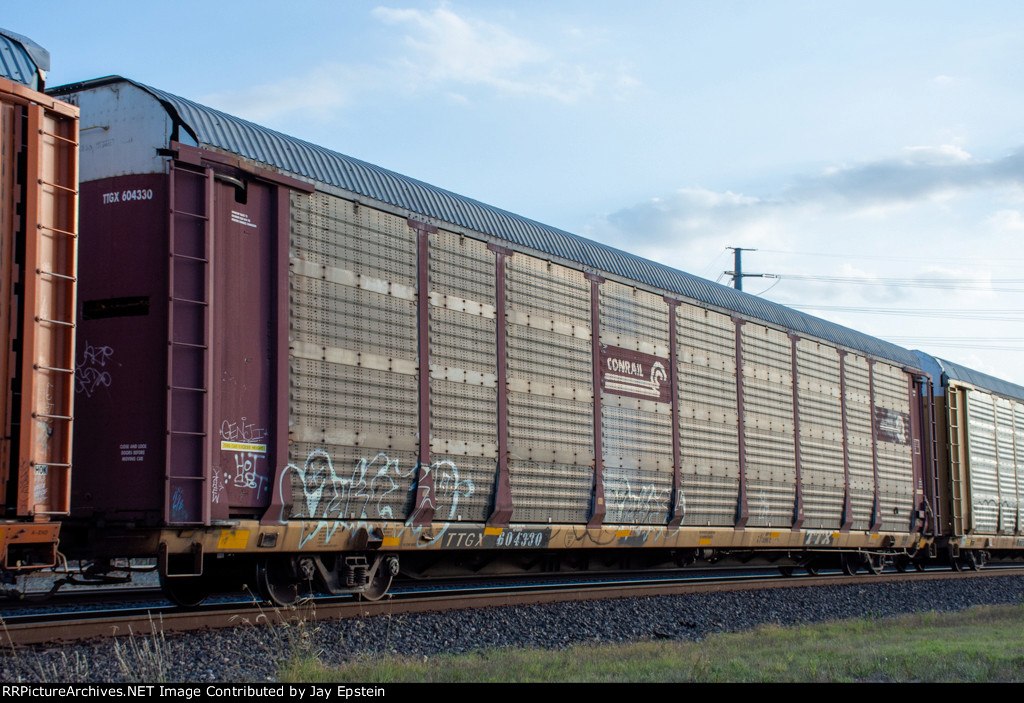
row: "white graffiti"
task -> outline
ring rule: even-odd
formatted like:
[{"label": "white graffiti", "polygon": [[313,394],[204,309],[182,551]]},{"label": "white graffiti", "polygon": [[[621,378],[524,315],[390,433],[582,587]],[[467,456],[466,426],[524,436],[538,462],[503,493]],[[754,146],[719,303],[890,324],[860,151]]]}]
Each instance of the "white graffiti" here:
[{"label": "white graffiti", "polygon": [[76,393],[83,393],[89,398],[98,387],[110,387],[112,380],[110,373],[106,370],[107,364],[112,357],[114,352],[110,346],[94,346],[86,342],[82,362],[76,365],[75,371]]},{"label": "white graffiti", "polygon": [[234,422],[226,420],[222,421],[220,432],[220,437],[226,441],[250,443],[259,443],[264,441],[268,436],[268,431],[264,428],[257,428],[254,424],[245,422],[247,418],[243,416],[239,422]]},{"label": "white graffiti", "polygon": [[[225,490],[229,487],[255,489],[257,501],[265,490],[269,490],[270,479],[267,471],[261,471],[259,467],[267,465],[265,440],[270,436],[266,428],[256,426],[243,416],[238,422],[223,420],[220,427],[221,449],[233,453],[235,466],[233,475],[228,468],[223,475],[223,484],[219,490]],[[213,502],[219,502],[220,498],[218,487],[214,485]]]},{"label": "white graffiti", "polygon": [[761,525],[770,525],[771,509],[767,494],[763,490],[758,494],[757,505],[757,515]]},{"label": "white graffiti", "polygon": [[665,522],[666,502],[671,492],[669,488],[659,488],[651,484],[642,485],[636,494],[627,478],[617,478],[606,482],[605,493],[609,511],[606,516],[606,522],[614,524],[624,524],[639,525]]},{"label": "white graffiti", "polygon": [[212,471],[212,479],[211,494],[213,503],[219,503],[221,494],[225,488],[221,483],[221,478],[217,471]]},{"label": "white graffiti", "polygon": [[[283,503],[285,477],[295,474],[303,494],[293,499],[290,517],[315,521],[300,539],[300,548],[319,535],[328,544],[339,527],[348,527],[347,521],[377,519],[396,520],[395,505],[408,504],[411,492],[416,490],[415,478],[418,465],[404,471],[398,461],[380,452],[371,459],[361,458],[349,472],[338,473],[328,452],[318,449],[308,455],[302,468],[290,463],[281,475],[279,489]],[[460,478],[455,462],[445,460],[434,463],[424,470],[424,475],[433,474],[435,495],[450,503],[449,513],[445,519],[450,520],[456,517],[460,502],[474,493],[474,484],[469,478]],[[418,533],[421,528],[412,526],[416,516],[435,504],[427,486],[420,486],[422,494],[404,527]],[[421,547],[431,543],[443,537],[446,526]]]}]

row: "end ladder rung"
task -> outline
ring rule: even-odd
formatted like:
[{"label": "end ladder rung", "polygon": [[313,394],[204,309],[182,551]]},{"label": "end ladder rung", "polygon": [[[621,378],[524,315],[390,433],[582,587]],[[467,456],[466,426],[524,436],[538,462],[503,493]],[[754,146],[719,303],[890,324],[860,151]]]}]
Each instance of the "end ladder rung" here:
[{"label": "end ladder rung", "polygon": [[181,210],[172,210],[173,214],[186,216],[196,218],[196,219],[207,220],[209,219],[207,215],[199,214],[185,211]]},{"label": "end ladder rung", "polygon": [[38,462],[32,462],[32,466],[43,466],[61,468],[70,469],[72,464],[68,463],[60,463]]},{"label": "end ladder rung", "polygon": [[57,320],[37,317],[35,317],[36,322],[47,323],[71,327],[75,327],[75,323],[70,321]]},{"label": "end ladder rung", "polygon": [[38,224],[37,227],[39,229],[45,229],[50,231],[68,236],[72,238],[77,239],[79,234],[72,232],[53,227],[49,227],[42,224]]},{"label": "end ladder rung", "polygon": [[36,271],[37,275],[43,275],[50,276],[67,280],[74,282],[78,279],[74,276],[58,273],[51,271],[46,271],[38,269]]},{"label": "end ladder rung", "polygon": [[179,386],[169,385],[167,389],[173,390],[188,391],[206,393],[207,389],[203,388],[183,387]]},{"label": "end ladder rung", "polygon": [[50,132],[42,131],[43,136],[49,136],[75,147],[79,147],[79,142],[74,140],[55,133]]},{"label": "end ladder rung", "polygon": [[172,252],[169,255],[170,258],[176,258],[188,260],[197,262],[205,264],[209,263],[209,260],[204,258],[185,254],[177,254]]},{"label": "end ladder rung", "polygon": [[172,346],[180,346],[188,348],[207,349],[206,345],[190,343],[172,340],[167,343]]},{"label": "end ladder rung", "polygon": [[196,432],[177,430],[173,430],[169,429],[166,434],[174,435],[197,436],[206,436],[206,432]]},{"label": "end ladder rung", "polygon": [[55,415],[38,413],[33,413],[32,416],[36,418],[43,418],[59,420],[73,420],[72,416]]},{"label": "end ladder rung", "polygon": [[37,364],[32,367],[36,370],[42,370],[73,374],[75,369],[71,369],[56,367],[42,366]]},{"label": "end ladder rung", "polygon": [[174,302],[180,302],[203,306],[207,306],[209,304],[205,301],[196,300],[192,299],[182,298],[172,296],[168,299]]},{"label": "end ladder rung", "polygon": [[49,186],[77,195],[79,190],[59,184],[54,182],[50,182],[40,179],[39,181],[40,185]]}]

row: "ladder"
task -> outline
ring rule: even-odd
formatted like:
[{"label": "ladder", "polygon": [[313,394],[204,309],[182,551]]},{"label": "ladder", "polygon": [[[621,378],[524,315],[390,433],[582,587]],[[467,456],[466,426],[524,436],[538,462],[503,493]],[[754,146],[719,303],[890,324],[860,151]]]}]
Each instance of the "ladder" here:
[{"label": "ladder", "polygon": [[963,496],[966,487],[963,480],[963,469],[961,461],[963,448],[960,442],[961,433],[960,420],[960,390],[951,386],[947,388],[947,426],[950,468],[953,535],[960,536],[965,535]]},{"label": "ladder", "polygon": [[209,482],[212,446],[209,427],[210,407],[209,384],[212,366],[210,347],[212,316],[213,176],[210,169],[195,170],[171,160],[169,174],[168,297],[165,494],[164,517],[167,525],[209,525],[211,517]]},{"label": "ladder", "polygon": [[928,466],[926,475],[932,499],[932,519],[931,530],[933,535],[939,535],[942,529],[944,508],[939,498],[939,447],[938,442],[934,390],[931,379],[922,376],[919,383],[922,401],[926,407],[929,429],[929,451],[927,459]]},{"label": "ladder", "polygon": [[21,384],[18,513],[39,521],[70,514],[70,495],[75,356],[78,184],[78,121],[58,115],[37,104],[26,105],[28,154],[25,183],[25,249],[22,279]]}]

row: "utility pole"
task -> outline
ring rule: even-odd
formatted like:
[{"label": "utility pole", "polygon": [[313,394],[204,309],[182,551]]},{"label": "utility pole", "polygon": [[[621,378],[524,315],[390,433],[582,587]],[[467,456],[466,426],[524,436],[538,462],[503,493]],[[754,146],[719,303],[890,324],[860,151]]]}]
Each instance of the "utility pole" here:
[{"label": "utility pole", "polygon": [[723,272],[727,275],[731,275],[733,280],[733,287],[738,290],[742,291],[742,279],[746,277],[754,277],[763,278],[766,274],[757,274],[743,273],[742,268],[742,251],[757,251],[757,249],[734,247],[726,247],[734,251],[734,270]]}]

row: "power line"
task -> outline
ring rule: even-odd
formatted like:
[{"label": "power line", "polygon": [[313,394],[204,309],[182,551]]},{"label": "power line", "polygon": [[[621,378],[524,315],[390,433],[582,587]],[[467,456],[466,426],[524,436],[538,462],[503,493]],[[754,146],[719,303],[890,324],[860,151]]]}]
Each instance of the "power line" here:
[{"label": "power line", "polygon": [[785,303],[787,307],[800,310],[817,311],[829,311],[862,314],[953,319],[1017,322],[1024,321],[1024,310],[1018,309],[1001,310],[983,309],[972,309],[934,308],[926,309],[904,308],[885,308],[862,306],[839,306],[799,304]]},{"label": "power line", "polygon": [[[884,336],[887,341],[903,346],[916,346],[939,347],[957,349],[974,349],[992,351],[1024,351],[1024,338],[991,338],[987,339],[981,338],[937,338],[902,336]],[[1015,344],[1011,342],[1020,342]]]},{"label": "power line", "polygon": [[904,288],[918,288],[944,290],[975,290],[995,292],[1007,292],[1024,293],[1024,287],[1010,287],[1014,286],[1024,286],[1024,279],[1017,278],[1007,279],[989,279],[985,282],[974,279],[938,278],[877,278],[842,276],[821,276],[790,274],[764,274],[764,278],[775,277],[791,280],[796,280],[857,285],[882,286]]},{"label": "power line", "polygon": [[919,263],[948,263],[1002,266],[1018,266],[1024,263],[1024,259],[1016,258],[1006,258],[994,259],[955,257],[946,258],[936,257],[871,255],[863,254],[849,254],[766,249],[759,249],[763,252],[796,256],[830,258],[838,258],[846,260],[870,260],[893,261],[907,261]]}]

